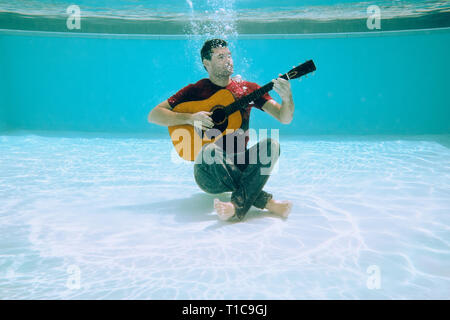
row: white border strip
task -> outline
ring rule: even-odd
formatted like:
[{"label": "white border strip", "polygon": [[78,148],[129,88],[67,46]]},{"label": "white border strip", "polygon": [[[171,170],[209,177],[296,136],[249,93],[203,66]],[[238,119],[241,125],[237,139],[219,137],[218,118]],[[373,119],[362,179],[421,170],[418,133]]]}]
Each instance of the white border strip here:
[{"label": "white border strip", "polygon": [[[408,30],[384,31],[351,32],[345,33],[322,33],[300,34],[242,34],[235,36],[226,37],[227,40],[232,39],[290,39],[332,38],[374,37],[387,36],[398,36],[422,34],[441,33],[450,32],[450,27],[446,27],[444,28],[414,29]],[[0,35],[36,36],[51,37],[64,37],[87,38],[129,39],[169,40],[203,39],[206,36],[198,35],[178,35],[144,34],[117,34],[95,33],[60,32],[42,31],[16,30],[10,29],[0,29]]]}]

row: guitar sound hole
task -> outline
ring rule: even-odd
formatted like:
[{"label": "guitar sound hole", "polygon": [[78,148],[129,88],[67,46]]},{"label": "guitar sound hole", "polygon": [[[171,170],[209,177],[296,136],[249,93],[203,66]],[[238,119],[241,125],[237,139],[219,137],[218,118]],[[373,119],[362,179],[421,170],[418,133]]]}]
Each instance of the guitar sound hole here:
[{"label": "guitar sound hole", "polygon": [[211,139],[218,136],[227,129],[228,123],[228,119],[224,119],[226,120],[222,123],[221,124],[217,124],[212,128],[206,131],[205,132],[205,136],[209,139]]},{"label": "guitar sound hole", "polygon": [[217,124],[223,122],[226,116],[225,111],[222,109],[215,109],[212,114],[211,117],[215,124]]},{"label": "guitar sound hole", "polygon": [[212,113],[210,117],[211,117],[214,123],[214,127],[204,132],[205,136],[209,139],[211,139],[218,136],[223,132],[225,131],[228,125],[228,119],[227,119],[225,111],[223,110],[223,106],[219,105],[217,105],[212,109]]}]

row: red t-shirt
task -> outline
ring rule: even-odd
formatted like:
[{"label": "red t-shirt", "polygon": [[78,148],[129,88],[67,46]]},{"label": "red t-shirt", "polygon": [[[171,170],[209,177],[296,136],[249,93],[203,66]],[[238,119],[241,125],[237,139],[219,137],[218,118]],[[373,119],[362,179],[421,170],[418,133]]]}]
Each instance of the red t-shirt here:
[{"label": "red t-shirt", "polygon": [[[249,94],[260,87],[258,84],[242,80],[240,81],[231,80],[230,84],[225,87],[219,86],[211,82],[209,78],[204,78],[194,84],[190,84],[180,90],[168,99],[169,105],[173,108],[180,103],[190,101],[196,101],[208,99],[210,97],[219,90],[224,89],[231,91],[235,98],[237,100],[244,96]],[[241,128],[245,135],[245,145],[243,146],[237,143],[242,140],[235,138],[238,135],[243,133],[239,131],[236,131],[230,134],[226,135],[224,140],[216,140],[216,144],[220,146],[227,152],[241,152],[246,150],[249,138],[248,134],[250,113],[253,106],[263,111],[262,106],[269,100],[273,98],[267,93],[262,96],[251,103],[244,109],[240,110],[242,118]],[[226,140],[234,137],[234,149],[227,151],[226,148],[228,142]]]}]

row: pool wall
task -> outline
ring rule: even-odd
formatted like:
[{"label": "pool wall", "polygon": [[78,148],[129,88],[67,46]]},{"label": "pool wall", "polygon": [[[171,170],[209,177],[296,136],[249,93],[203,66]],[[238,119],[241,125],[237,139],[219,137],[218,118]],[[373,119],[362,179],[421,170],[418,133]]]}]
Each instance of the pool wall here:
[{"label": "pool wall", "polygon": [[[6,79],[6,75],[5,68],[6,64],[4,60],[2,58],[0,61],[0,131],[8,130],[7,129],[7,109],[9,109],[9,104],[7,100],[7,94],[8,90],[7,87],[10,82]],[[4,51],[2,45],[3,44],[1,40],[2,38],[0,34],[0,56],[2,56],[2,52]]]},{"label": "pool wall", "polygon": [[[251,36],[239,37],[230,41],[235,63],[235,73],[250,81],[265,84],[279,73],[287,72],[291,67],[312,58],[317,66],[316,75],[291,83],[296,107],[293,123],[284,126],[267,114],[253,109],[251,124],[254,128],[280,128],[280,133],[293,134],[431,134],[450,133],[450,117],[448,79],[450,72],[450,28],[433,31],[390,32],[373,34],[321,35],[309,36],[301,35]],[[74,35],[31,32],[0,31],[0,130],[36,130],[147,133],[167,133],[167,128],[147,123],[148,111],[182,87],[207,76],[200,64],[198,51],[202,42],[185,37]],[[280,102],[278,95],[271,91],[272,96]]]},{"label": "pool wall", "polygon": [[5,94],[6,94],[4,88],[0,88],[0,107],[1,105],[0,112],[0,131],[7,130],[7,123],[6,106],[7,104]]}]

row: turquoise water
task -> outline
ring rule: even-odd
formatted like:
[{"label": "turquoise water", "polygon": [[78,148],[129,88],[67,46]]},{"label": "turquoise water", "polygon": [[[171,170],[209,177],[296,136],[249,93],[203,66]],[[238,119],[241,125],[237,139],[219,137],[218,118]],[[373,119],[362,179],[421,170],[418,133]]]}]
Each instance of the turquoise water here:
[{"label": "turquoise water", "polygon": [[[302,62],[313,59],[318,67],[315,75],[292,83],[297,118],[290,126],[284,126],[265,114],[253,112],[252,124],[256,128],[278,128],[281,134],[434,134],[450,132],[449,92],[447,86],[450,62],[447,58],[450,40],[450,29],[434,31],[399,34],[319,38],[295,38],[291,35],[266,39],[254,36],[249,39],[242,37],[231,40],[235,64],[235,74],[260,84],[264,84]],[[0,36],[0,69],[4,69],[0,84],[4,90],[6,125],[13,129],[36,130],[69,130],[153,133],[166,133],[166,128],[147,125],[147,114],[151,108],[174,93],[180,88],[207,76],[200,63],[199,53],[203,40],[185,39],[121,38],[97,38],[54,36],[36,36],[27,34],[6,34]],[[278,98],[276,92],[270,91],[274,98]]]},{"label": "turquoise water", "polygon": [[[291,1],[280,1],[275,9],[271,2],[230,1],[223,4],[214,1],[157,3],[135,7],[134,2],[78,2],[89,14],[93,26],[77,31],[62,30],[58,23],[68,4],[63,1],[24,1],[20,6],[0,0],[0,299],[413,299],[447,299],[450,288],[450,114],[448,90],[450,27],[440,22],[448,10],[448,1],[383,1],[378,3],[389,18],[381,21],[382,30],[368,30],[361,26],[368,3],[312,1],[299,6]],[[197,53],[205,39],[220,33],[229,40],[235,63],[235,75],[262,84],[306,60],[313,59],[317,67],[316,75],[291,83],[296,109],[291,125],[282,125],[266,114],[253,109],[250,126],[255,129],[278,129],[281,151],[279,162],[265,188],[277,199],[293,201],[292,213],[285,221],[253,207],[243,223],[220,222],[213,211],[213,196],[202,192],[194,182],[192,164],[176,159],[166,128],[147,123],[147,114],[154,106],[184,86],[206,76]],[[153,28],[135,17],[150,19],[151,13],[161,26]],[[253,29],[262,13],[275,21]],[[212,26],[205,11],[217,13],[222,19]],[[296,33],[280,32],[290,28],[285,14],[291,13]],[[108,19],[133,21],[128,30]],[[26,25],[22,19],[10,15],[34,15]],[[217,197],[227,202],[231,194],[225,192]],[[332,24],[321,27],[327,18]],[[251,138],[250,145],[257,141],[258,136]],[[162,33],[161,24],[169,27]]]}]

